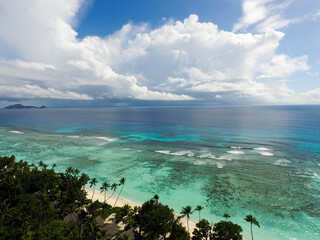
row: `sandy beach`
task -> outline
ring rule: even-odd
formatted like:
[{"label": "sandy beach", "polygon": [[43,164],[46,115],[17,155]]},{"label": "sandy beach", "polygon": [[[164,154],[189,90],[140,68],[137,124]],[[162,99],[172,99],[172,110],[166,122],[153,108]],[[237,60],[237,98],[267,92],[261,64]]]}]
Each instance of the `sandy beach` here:
[{"label": "sandy beach", "polygon": [[[134,202],[134,201],[123,198],[120,196],[118,200],[116,205],[117,207],[121,207],[125,205],[125,204],[129,204],[132,207],[137,206],[141,206],[141,204]],[[101,202],[104,202],[104,193],[100,193],[100,192],[101,191],[96,189],[94,195],[93,200],[97,200]],[[109,195],[111,194],[106,194],[106,199],[110,198],[109,199],[107,202],[109,204],[113,206],[116,201],[117,197],[117,193],[113,196]],[[189,222],[189,226],[190,236],[192,236],[192,231],[193,233],[194,228],[196,228],[196,220],[192,219],[190,219]],[[93,190],[91,188],[87,187],[85,189],[87,193],[87,197],[91,199],[93,194]],[[187,224],[187,218],[182,218],[181,221],[182,225],[187,229],[188,229]],[[243,236],[243,240],[248,240],[248,238],[244,237]],[[177,214],[174,215],[178,216]]]},{"label": "sandy beach", "polygon": [[[93,195],[93,191],[91,188],[87,187],[85,189],[87,193],[87,197],[90,199],[92,198],[92,194],[93,196],[93,200],[97,200],[101,202],[104,202],[104,193],[100,193],[100,192],[101,191],[96,189],[94,195]],[[118,200],[116,205],[117,207],[121,207],[125,205],[125,204],[129,204],[132,207],[137,206],[141,206],[141,204],[135,202],[127,199],[123,198],[120,196]],[[109,195],[111,194],[106,194],[106,199],[110,198],[109,199],[107,202],[109,204],[113,206],[116,201],[117,197],[117,194],[113,196]],[[191,235],[193,231],[196,226],[196,222],[192,220],[189,220],[189,225],[190,233]],[[187,219],[182,217],[181,222],[186,229],[187,229]]]}]

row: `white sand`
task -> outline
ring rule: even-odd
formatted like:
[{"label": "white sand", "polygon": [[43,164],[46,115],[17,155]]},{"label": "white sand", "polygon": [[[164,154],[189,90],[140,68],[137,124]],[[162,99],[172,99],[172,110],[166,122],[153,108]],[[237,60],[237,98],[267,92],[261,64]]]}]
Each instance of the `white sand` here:
[{"label": "white sand", "polygon": [[[118,200],[116,205],[117,207],[121,207],[125,205],[125,204],[129,204],[132,207],[137,206],[141,206],[141,204],[139,204],[133,201],[126,199],[125,199],[120,196]],[[95,193],[93,199],[93,200],[97,200],[101,202],[104,202],[104,193],[100,193],[100,190],[97,190],[96,188]],[[116,201],[118,193],[114,193],[116,194],[110,198],[107,202],[109,204],[113,206]],[[191,235],[193,231],[196,226],[196,223],[193,221],[189,220],[189,225],[190,233]],[[91,199],[93,194],[93,190],[90,188],[86,187],[85,189],[87,193],[87,198]],[[182,218],[181,221],[182,225],[187,229],[187,220],[186,218]],[[107,199],[111,196],[110,194],[106,194],[106,199]]]},{"label": "white sand", "polygon": [[[135,202],[127,199],[125,199],[120,196],[118,200],[116,205],[117,207],[121,207],[125,205],[126,204],[128,204],[132,207],[137,206],[141,206],[141,204]],[[104,193],[100,193],[100,190],[97,190],[96,188],[95,193],[93,199],[93,200],[97,200],[103,203],[104,201]],[[189,228],[190,236],[192,236],[192,233],[193,231],[196,227],[196,222],[193,220],[189,220]],[[113,206],[116,201],[118,194],[118,192],[116,192],[115,195],[110,198],[107,202],[109,204]],[[87,198],[91,199],[93,194],[93,190],[90,188],[86,187],[85,189],[87,193]],[[187,224],[187,220],[186,218],[182,218],[181,221],[182,225],[187,229],[188,229]],[[106,194],[106,199],[107,199],[111,196],[110,194]],[[244,240],[248,240],[247,238],[243,237]]]}]

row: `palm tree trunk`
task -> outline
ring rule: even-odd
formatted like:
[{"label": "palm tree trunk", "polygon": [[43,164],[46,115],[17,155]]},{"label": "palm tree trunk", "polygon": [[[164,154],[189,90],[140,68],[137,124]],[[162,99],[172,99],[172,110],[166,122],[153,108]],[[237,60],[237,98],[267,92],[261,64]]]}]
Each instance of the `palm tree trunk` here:
[{"label": "palm tree trunk", "polygon": [[124,185],[122,185],[121,189],[118,195],[115,203],[114,206],[115,207],[121,193]]},{"label": "palm tree trunk", "polygon": [[201,221],[200,212],[199,210],[199,223]]},{"label": "palm tree trunk", "polygon": [[253,235],[252,226],[252,222],[251,225],[251,232],[252,240],[253,240]]},{"label": "palm tree trunk", "polygon": [[93,191],[92,200],[93,202],[93,198],[95,193],[95,188],[93,188]]},{"label": "palm tree trunk", "polygon": [[114,194],[115,190],[114,189],[111,195],[110,195],[106,201],[108,201]]},{"label": "palm tree trunk", "polygon": [[189,227],[188,218],[187,219],[187,223],[188,233],[190,233]]}]

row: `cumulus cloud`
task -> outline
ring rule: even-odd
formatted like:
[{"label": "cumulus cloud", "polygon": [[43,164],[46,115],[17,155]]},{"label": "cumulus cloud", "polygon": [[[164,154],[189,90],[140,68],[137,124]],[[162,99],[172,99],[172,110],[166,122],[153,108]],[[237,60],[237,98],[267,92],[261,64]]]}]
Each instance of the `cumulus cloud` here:
[{"label": "cumulus cloud", "polygon": [[[0,44],[11,52],[12,58],[8,59],[0,55],[0,96],[10,98],[45,98],[95,100],[101,100],[111,98],[126,98],[144,100],[191,100],[200,99],[218,101],[258,101],[266,103],[295,102],[296,94],[286,86],[285,81],[280,84],[276,81],[289,77],[296,72],[308,70],[307,56],[290,57],[286,55],[276,53],[284,34],[267,21],[277,22],[270,17],[281,16],[279,11],[291,2],[286,0],[282,5],[275,5],[272,0],[244,0],[243,7],[244,15],[234,27],[234,32],[222,31],[212,22],[200,22],[197,15],[191,15],[182,21],[169,21],[154,30],[146,24],[135,25],[131,23],[126,24],[118,31],[105,37],[89,36],[82,39],[77,38],[77,33],[74,29],[75,20],[84,0],[18,0],[12,1],[6,0],[0,2],[1,13]],[[253,25],[265,30],[258,33],[239,33],[235,31],[246,29]],[[265,22],[271,28],[262,27]],[[282,23],[284,18],[278,18]],[[278,11],[278,15],[272,14]]]},{"label": "cumulus cloud", "polygon": [[308,57],[305,55],[300,57],[294,58],[293,59],[283,54],[279,55],[274,55],[271,60],[270,62],[261,64],[260,69],[260,70],[262,74],[256,78],[264,79],[262,78],[272,78],[283,79],[291,75],[295,72],[304,70],[305,71],[309,70],[310,68],[307,63]]}]

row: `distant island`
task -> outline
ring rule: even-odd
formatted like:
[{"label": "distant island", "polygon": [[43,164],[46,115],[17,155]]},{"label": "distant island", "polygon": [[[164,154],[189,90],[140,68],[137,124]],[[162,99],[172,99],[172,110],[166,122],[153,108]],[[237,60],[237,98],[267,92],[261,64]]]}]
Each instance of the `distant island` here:
[{"label": "distant island", "polygon": [[43,109],[48,107],[45,106],[38,107],[32,106],[25,106],[21,104],[13,104],[15,105],[11,105],[4,108],[7,109]]}]

